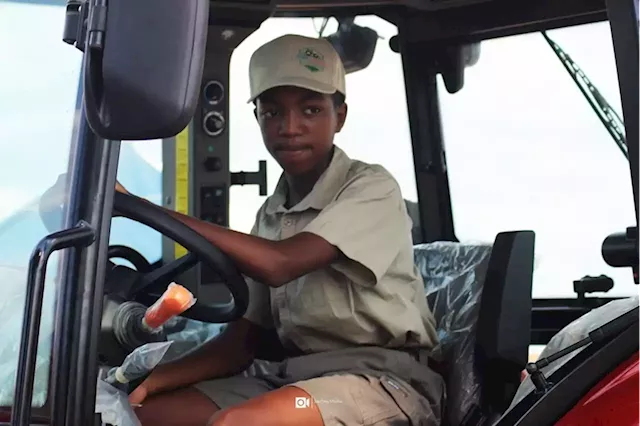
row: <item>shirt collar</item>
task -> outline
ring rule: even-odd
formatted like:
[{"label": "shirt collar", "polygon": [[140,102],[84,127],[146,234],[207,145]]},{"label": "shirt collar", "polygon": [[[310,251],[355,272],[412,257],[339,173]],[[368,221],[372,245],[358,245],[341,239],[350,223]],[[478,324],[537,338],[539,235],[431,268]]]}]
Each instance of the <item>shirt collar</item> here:
[{"label": "shirt collar", "polygon": [[273,195],[267,200],[266,213],[268,214],[294,212],[301,212],[311,208],[318,210],[324,209],[328,204],[332,202],[339,188],[344,184],[346,177],[351,165],[351,159],[347,156],[345,152],[335,145],[332,159],[329,165],[320,177],[309,194],[298,203],[289,209],[285,207],[289,188],[284,173],[281,175]]}]

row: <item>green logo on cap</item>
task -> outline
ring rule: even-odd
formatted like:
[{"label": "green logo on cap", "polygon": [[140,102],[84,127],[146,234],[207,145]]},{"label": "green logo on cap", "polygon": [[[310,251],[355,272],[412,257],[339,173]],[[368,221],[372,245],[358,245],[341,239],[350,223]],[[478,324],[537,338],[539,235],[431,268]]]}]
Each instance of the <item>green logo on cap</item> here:
[{"label": "green logo on cap", "polygon": [[326,66],[324,56],[318,52],[310,48],[303,48],[298,52],[297,57],[301,65],[303,66],[312,72],[316,72],[323,71]]}]

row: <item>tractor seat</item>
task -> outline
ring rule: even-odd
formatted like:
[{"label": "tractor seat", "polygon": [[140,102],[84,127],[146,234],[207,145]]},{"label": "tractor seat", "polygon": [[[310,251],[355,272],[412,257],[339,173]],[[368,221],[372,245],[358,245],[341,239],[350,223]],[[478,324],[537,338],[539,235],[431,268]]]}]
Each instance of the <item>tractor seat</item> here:
[{"label": "tractor seat", "polygon": [[532,299],[531,295],[535,236],[531,230],[499,233],[492,245],[439,242],[416,245],[414,249],[415,263],[423,277],[428,301],[436,320],[439,342],[432,355],[445,379],[447,387],[447,412],[445,416],[446,426],[473,426],[495,418],[507,409],[520,383],[521,372],[527,364],[530,338]]}]

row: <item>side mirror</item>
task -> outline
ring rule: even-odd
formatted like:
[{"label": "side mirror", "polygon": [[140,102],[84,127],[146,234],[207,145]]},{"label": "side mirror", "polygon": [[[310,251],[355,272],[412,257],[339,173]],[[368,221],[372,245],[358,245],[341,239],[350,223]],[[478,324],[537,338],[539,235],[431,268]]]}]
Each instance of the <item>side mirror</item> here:
[{"label": "side mirror", "polygon": [[341,58],[347,74],[362,70],[370,65],[374,55],[378,38],[377,32],[369,28],[359,26],[353,23],[353,18],[345,20],[339,20],[339,25],[338,30],[334,33],[324,38],[331,43]]},{"label": "side mirror", "polygon": [[[456,93],[462,89],[464,85],[465,69],[477,64],[481,51],[481,43],[477,43],[448,45],[442,46],[434,46],[426,42],[422,53],[425,61],[429,61],[430,66],[436,66],[436,71],[442,75],[445,86],[448,92],[452,94]],[[389,44],[390,48],[396,53],[400,53],[400,43],[398,35],[391,37]]]},{"label": "side mirror", "polygon": [[92,1],[89,6],[86,33],[84,88],[86,117],[93,131],[102,138],[114,140],[140,140],[168,138],[177,134],[189,124],[195,112],[203,70],[209,15],[209,0],[110,0],[104,5],[97,5]]}]

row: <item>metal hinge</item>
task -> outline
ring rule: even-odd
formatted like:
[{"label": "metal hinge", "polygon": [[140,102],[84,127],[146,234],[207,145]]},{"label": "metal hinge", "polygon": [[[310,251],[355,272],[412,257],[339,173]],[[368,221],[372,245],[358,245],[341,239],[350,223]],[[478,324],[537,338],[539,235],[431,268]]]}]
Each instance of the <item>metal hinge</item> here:
[{"label": "metal hinge", "polygon": [[66,8],[65,22],[63,36],[63,41],[68,44],[73,45],[81,51],[85,52],[85,46],[88,45],[90,49],[102,50],[104,43],[104,36],[106,31],[107,13],[107,0],[68,0]]}]

